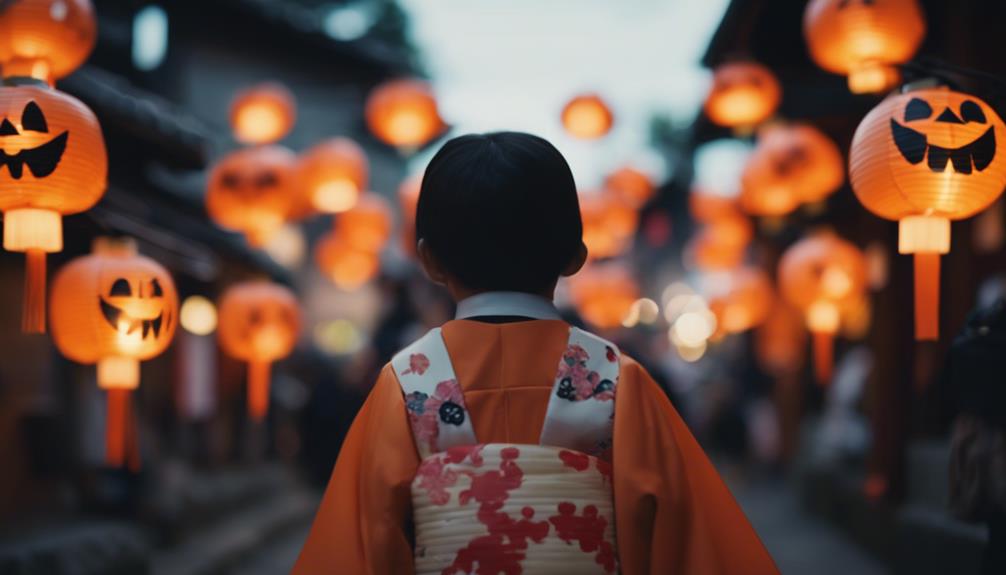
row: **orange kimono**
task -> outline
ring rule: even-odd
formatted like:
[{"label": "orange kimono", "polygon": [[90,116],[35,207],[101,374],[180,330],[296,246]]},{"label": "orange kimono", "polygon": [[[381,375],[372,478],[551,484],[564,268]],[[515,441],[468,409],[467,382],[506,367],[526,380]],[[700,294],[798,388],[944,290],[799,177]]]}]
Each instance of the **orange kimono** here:
[{"label": "orange kimono", "polygon": [[[779,571],[721,479],[659,386],[639,364],[623,355],[620,367],[613,436],[613,491],[617,553],[622,574],[773,574]],[[411,486],[420,461],[406,414],[405,398],[392,368],[386,366],[347,436],[309,536],[293,571],[295,575],[348,574],[409,574],[414,572],[411,530]],[[447,322],[441,330],[479,443],[538,444],[554,382],[557,359],[563,356],[569,333],[568,323],[549,319],[497,324],[462,319]]]}]

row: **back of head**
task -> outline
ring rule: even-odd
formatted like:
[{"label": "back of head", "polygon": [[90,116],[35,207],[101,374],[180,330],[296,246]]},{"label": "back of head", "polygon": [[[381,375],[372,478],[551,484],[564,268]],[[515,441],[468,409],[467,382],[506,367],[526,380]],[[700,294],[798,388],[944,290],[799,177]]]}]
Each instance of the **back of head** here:
[{"label": "back of head", "polygon": [[417,209],[416,232],[447,272],[467,288],[483,291],[516,291],[539,293],[550,289],[561,274],[578,255],[582,239],[582,226],[575,184],[569,166],[558,150],[546,140],[529,134],[514,132],[497,132],[486,134],[461,136],[448,141],[432,159],[424,175]]}]

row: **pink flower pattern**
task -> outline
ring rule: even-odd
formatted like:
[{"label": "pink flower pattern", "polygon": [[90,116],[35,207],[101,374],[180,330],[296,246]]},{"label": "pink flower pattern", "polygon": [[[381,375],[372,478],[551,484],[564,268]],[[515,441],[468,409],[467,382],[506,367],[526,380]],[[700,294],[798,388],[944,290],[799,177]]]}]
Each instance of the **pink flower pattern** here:
[{"label": "pink flower pattern", "polygon": [[606,379],[602,380],[598,372],[589,370],[586,364],[590,357],[587,351],[579,345],[571,344],[567,348],[560,361],[556,378],[559,382],[557,396],[570,401],[580,401],[588,399],[595,399],[601,401],[613,400],[615,386],[613,382]]},{"label": "pink flower pattern", "polygon": [[409,360],[409,368],[402,373],[403,375],[412,374],[423,375],[430,366],[430,361],[426,355],[421,353],[416,354],[411,354]]},{"label": "pink flower pattern", "polygon": [[445,424],[460,426],[467,416],[464,407],[463,393],[458,382],[454,379],[439,382],[432,397],[422,392],[416,391],[406,395],[406,406],[412,428],[417,441],[427,444],[431,452],[439,452],[438,442],[440,425]]}]

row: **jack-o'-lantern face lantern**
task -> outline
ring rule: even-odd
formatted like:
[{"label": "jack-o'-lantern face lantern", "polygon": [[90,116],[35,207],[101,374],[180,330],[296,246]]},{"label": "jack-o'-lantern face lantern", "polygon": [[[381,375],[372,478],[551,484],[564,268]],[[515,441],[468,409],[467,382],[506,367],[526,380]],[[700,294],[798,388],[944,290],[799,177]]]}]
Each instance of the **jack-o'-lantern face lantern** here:
[{"label": "jack-o'-lantern face lantern", "polygon": [[59,348],[70,358],[83,363],[93,363],[105,357],[116,356],[145,360],[160,354],[172,340],[177,322],[178,299],[172,277],[160,264],[136,253],[134,243],[100,239],[95,246],[95,253],[74,260],[60,271],[54,282],[51,298],[53,336]]},{"label": "jack-o'-lantern face lantern", "polygon": [[819,302],[827,302],[839,310],[858,299],[865,292],[866,276],[865,256],[856,246],[832,234],[823,233],[797,242],[784,253],[779,265],[779,280],[784,296],[792,303],[805,311],[810,310]]},{"label": "jack-o'-lantern face lantern", "polygon": [[245,233],[250,243],[261,246],[281,227],[293,206],[295,199],[292,187],[295,161],[294,153],[285,148],[274,146],[266,146],[238,150],[224,157],[213,169],[210,175],[206,199],[209,215],[222,227]]},{"label": "jack-o'-lantern face lantern", "polygon": [[106,186],[107,159],[101,130],[93,113],[84,105],[70,96],[44,86],[30,85],[0,86],[0,210],[27,208],[47,209],[67,214],[83,211],[91,207],[102,195]]},{"label": "jack-o'-lantern face lantern", "polygon": [[249,361],[270,362],[287,356],[294,347],[300,327],[300,314],[295,297],[290,290],[282,286],[265,282],[247,282],[233,286],[224,294],[219,307],[220,321],[218,331],[221,344],[227,353],[239,359]]},{"label": "jack-o'-lantern face lantern", "polygon": [[786,214],[796,208],[800,203],[821,201],[838,189],[844,181],[844,163],[837,145],[823,133],[810,125],[795,124],[784,126],[776,126],[762,130],[759,136],[758,143],[747,164],[742,175],[742,191],[741,202],[746,211],[755,215],[774,216]]},{"label": "jack-o'-lantern face lantern", "polygon": [[93,6],[89,0],[0,0],[0,66],[5,77],[28,76],[51,82],[69,74],[84,62],[94,47],[97,29]]},{"label": "jack-o'-lantern face lantern", "polygon": [[953,220],[969,217],[991,204],[1006,188],[1006,153],[1001,149],[1006,139],[1006,126],[993,109],[977,97],[941,87],[911,91],[889,97],[870,112],[858,127],[851,146],[850,177],[855,193],[867,209],[887,219],[898,219],[912,215],[932,215]]},{"label": "jack-o'-lantern face lantern", "polygon": [[718,66],[714,72],[713,83],[705,103],[705,113],[714,124],[729,127],[747,127],[756,125],[767,119],[775,112],[781,97],[781,91],[778,81],[769,69],[755,62],[733,62]]}]

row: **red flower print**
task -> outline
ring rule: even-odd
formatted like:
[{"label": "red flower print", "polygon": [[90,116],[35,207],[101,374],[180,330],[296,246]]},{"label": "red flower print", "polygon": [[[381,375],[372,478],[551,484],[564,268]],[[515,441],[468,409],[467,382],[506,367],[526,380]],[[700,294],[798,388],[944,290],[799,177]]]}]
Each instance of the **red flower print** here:
[{"label": "red flower print", "polygon": [[414,373],[418,375],[423,375],[430,365],[430,361],[426,355],[421,353],[417,354],[410,354],[409,363],[409,368],[402,372],[403,375]]},{"label": "red flower print", "polygon": [[606,357],[609,362],[614,362],[617,360],[617,356],[613,348],[609,346],[606,346]]},{"label": "red flower print", "polygon": [[559,457],[566,466],[579,471],[584,471],[589,468],[590,460],[589,456],[585,454],[567,450],[560,450]]},{"label": "red flower print", "polygon": [[595,371],[590,371],[586,365],[590,355],[580,346],[576,344],[569,345],[559,364],[556,378],[559,382],[557,393],[558,397],[572,401],[579,401],[593,398],[602,401],[614,399],[614,384],[608,380],[602,380],[599,374]]},{"label": "red flower print", "polygon": [[602,566],[607,573],[614,573],[616,568],[616,559],[613,545],[604,539],[604,533],[608,523],[607,519],[599,514],[595,505],[588,505],[584,507],[582,516],[576,515],[576,505],[570,502],[561,502],[558,506],[558,515],[550,517],[549,521],[555,526],[557,536],[567,543],[578,542],[580,550],[586,553],[596,553],[595,562]]},{"label": "red flower print", "polygon": [[458,479],[458,473],[450,469],[445,469],[445,462],[440,456],[428,458],[421,463],[417,471],[417,475],[420,479],[419,487],[426,491],[430,500],[437,505],[444,505],[449,502],[450,496],[446,489],[455,485]]}]

